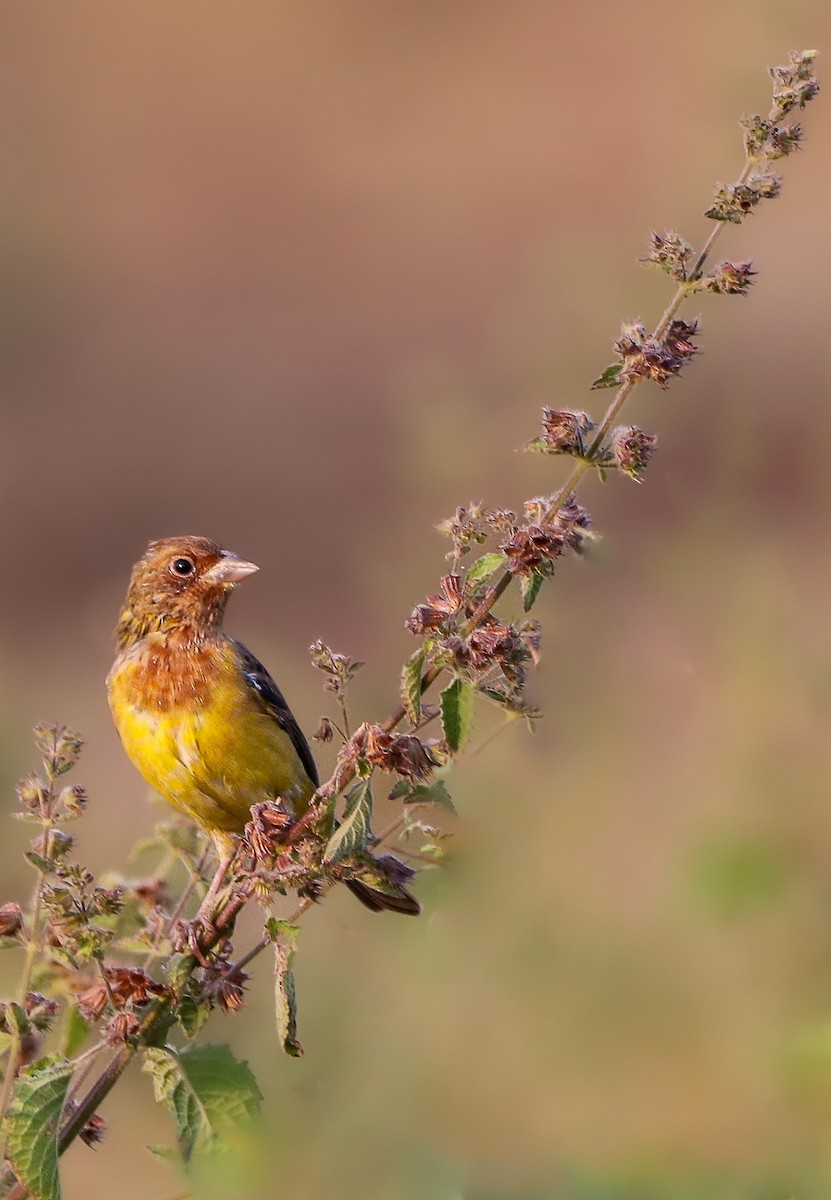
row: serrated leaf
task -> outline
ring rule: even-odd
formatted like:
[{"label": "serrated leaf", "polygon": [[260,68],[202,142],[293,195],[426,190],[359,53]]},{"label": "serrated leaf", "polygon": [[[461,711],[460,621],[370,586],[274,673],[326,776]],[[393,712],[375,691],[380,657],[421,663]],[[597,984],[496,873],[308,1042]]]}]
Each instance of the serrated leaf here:
[{"label": "serrated leaf", "polygon": [[520,577],[520,589],[524,611],[529,612],[536,600],[542,585],[544,578],[542,574],[536,571]]},{"label": "serrated leaf", "polygon": [[497,552],[489,552],[478,559],[470,568],[467,575],[467,582],[473,587],[488,577],[505,564],[506,558],[504,554]]},{"label": "serrated leaf", "polygon": [[248,1064],[236,1059],[227,1045],[205,1045],[186,1046],[182,1051],[168,1048],[150,1048],[145,1051],[143,1069],[151,1075],[157,1101],[166,1105],[174,1116],[180,1152],[186,1162],[196,1155],[219,1151],[227,1147],[226,1137],[231,1131],[251,1122],[259,1113],[261,1094]]},{"label": "serrated leaf", "polygon": [[210,1017],[211,1009],[209,1003],[200,1004],[190,993],[184,992],[180,996],[176,1009],[176,1019],[187,1037],[192,1038],[202,1027]]},{"label": "serrated leaf", "polygon": [[287,1054],[293,1057],[300,1057],[303,1053],[303,1047],[297,1038],[297,1015],[295,982],[292,968],[296,932],[287,936],[279,933],[273,938],[274,948],[275,1009],[278,1036],[282,1047]]},{"label": "serrated leaf", "polygon": [[22,1072],[16,1084],[15,1095],[4,1122],[7,1157],[16,1174],[35,1200],[60,1200],[61,1193],[58,1169],[58,1135],[60,1119],[73,1069],[71,1065],[60,1059],[36,1070]]},{"label": "serrated leaf", "polygon": [[407,715],[413,726],[417,726],[421,718],[421,704],[422,688],[421,681],[424,667],[425,657],[424,647],[421,647],[407,660],[403,667],[401,681],[401,696]]},{"label": "serrated leaf", "polygon": [[371,839],[372,793],[369,779],[362,779],[352,787],[346,795],[346,806],[342,820],[330,838],[324,853],[324,861],[330,863],[357,852],[364,848]]},{"label": "serrated leaf", "polygon": [[[390,792],[390,799],[402,799],[404,804],[439,804],[455,815],[456,811],[443,779],[426,784],[418,784],[402,779]],[[402,782],[406,787],[400,789]]]},{"label": "serrated leaf", "polygon": [[590,386],[592,390],[607,388],[615,388],[619,386],[620,382],[620,375],[622,368],[622,363],[616,362],[606,367],[598,378],[595,379]]},{"label": "serrated leaf", "polygon": [[64,1009],[60,1035],[60,1052],[68,1058],[72,1057],[79,1051],[89,1032],[89,1026],[80,1013],[76,1005],[71,1003],[66,1005]]},{"label": "serrated leaf", "polygon": [[452,754],[457,754],[466,742],[472,725],[474,702],[474,690],[471,685],[457,677],[440,695],[441,718],[447,745]]}]

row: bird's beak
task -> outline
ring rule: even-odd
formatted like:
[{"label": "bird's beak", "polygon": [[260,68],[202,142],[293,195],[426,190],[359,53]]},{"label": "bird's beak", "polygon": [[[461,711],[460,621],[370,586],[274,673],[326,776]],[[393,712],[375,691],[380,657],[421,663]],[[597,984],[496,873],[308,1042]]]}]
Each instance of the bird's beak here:
[{"label": "bird's beak", "polygon": [[257,565],[241,558],[229,551],[222,551],[222,556],[218,562],[205,573],[202,579],[210,584],[233,586],[260,569]]}]

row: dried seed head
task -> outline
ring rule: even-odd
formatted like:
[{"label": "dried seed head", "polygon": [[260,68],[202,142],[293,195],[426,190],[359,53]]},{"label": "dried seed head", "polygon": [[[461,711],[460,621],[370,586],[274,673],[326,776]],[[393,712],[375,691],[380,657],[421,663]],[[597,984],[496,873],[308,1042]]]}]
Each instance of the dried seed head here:
[{"label": "dried seed head", "polygon": [[23,927],[23,915],[20,906],[14,903],[8,903],[0,906],[0,936],[13,937],[22,931]]},{"label": "dried seed head", "polygon": [[694,253],[693,247],[674,231],[667,231],[662,235],[652,231],[649,255],[640,259],[642,264],[659,268],[680,281],[686,280],[688,264]]},{"label": "dried seed head", "polygon": [[115,1047],[126,1043],[137,1035],[140,1025],[139,1019],[134,1013],[122,1012],[115,1015],[103,1030],[103,1040],[107,1045]]},{"label": "dried seed head", "polygon": [[292,825],[292,818],[282,805],[275,801],[266,801],[252,806],[250,819],[243,832],[243,843],[258,863],[270,861],[285,849],[286,836]]},{"label": "dried seed head", "polygon": [[530,444],[531,448],[545,450],[546,452],[570,454],[579,456],[583,454],[586,436],[597,427],[595,423],[587,413],[582,411],[558,410],[548,407],[543,407],[542,412],[543,435]]},{"label": "dried seed head", "polygon": [[728,185],[718,185],[715,192],[713,204],[703,214],[709,219],[739,224],[762,200],[776,198],[781,190],[781,177],[772,172],[753,173],[746,182]]},{"label": "dried seed head", "polygon": [[154,878],[149,880],[139,881],[133,884],[132,890],[141,905],[148,908],[162,908],[167,905],[169,898],[166,880],[159,878]]},{"label": "dried seed head", "polygon": [[561,532],[551,525],[532,524],[516,531],[511,539],[500,547],[508,560],[506,565],[511,574],[524,575],[551,563],[564,552],[566,544],[565,539]]},{"label": "dried seed head", "polygon": [[401,775],[408,778],[421,779],[427,778],[436,764],[435,759],[419,738],[410,734],[390,734],[377,724],[364,727],[365,738],[362,754],[369,762],[383,770]]},{"label": "dried seed head", "polygon": [[746,295],[756,273],[751,262],[734,262],[724,261],[716,266],[713,270],[696,281],[693,290],[707,291],[716,294],[727,294]]},{"label": "dried seed head", "polygon": [[245,988],[249,977],[243,970],[231,964],[227,958],[213,960],[203,972],[204,996],[220,1006],[225,1013],[238,1011],[243,1006]]},{"label": "dried seed head", "polygon": [[22,808],[35,812],[41,812],[46,802],[48,794],[48,788],[45,782],[36,774],[30,774],[25,776],[18,782],[16,790],[17,797]]},{"label": "dried seed head", "polygon": [[791,51],[787,65],[769,68],[769,73],[774,81],[773,92],[774,109],[779,117],[786,115],[797,107],[802,108],[819,93],[820,86],[814,75],[814,60],[817,54],[814,49],[804,51]]},{"label": "dried seed head", "polygon": [[313,739],[325,743],[331,742],[334,737],[334,727],[330,719],[326,716],[321,716],[319,727],[313,735]]},{"label": "dried seed head", "polygon": [[621,426],[614,430],[611,440],[611,448],[614,461],[618,467],[636,481],[640,481],[642,473],[650,461],[658,439],[652,435],[648,435],[635,426]]},{"label": "dried seed head", "polygon": [[453,516],[438,523],[435,528],[441,533],[451,538],[453,542],[453,550],[446,556],[451,559],[462,557],[469,553],[473,546],[485,542],[487,535],[485,524],[485,504],[481,502],[472,502],[466,507],[458,507]]},{"label": "dried seed head", "polygon": [[624,324],[620,335],[613,347],[623,360],[620,376],[621,380],[651,379],[663,388],[667,387],[670,379],[680,374],[685,361],[697,351],[690,341],[697,331],[698,323],[673,320],[663,340],[647,334],[644,325],[638,322]]},{"label": "dried seed head", "polygon": [[107,1005],[109,997],[104,983],[98,983],[78,993],[76,1001],[79,1012],[86,1021],[91,1024],[98,1020]]},{"label": "dried seed head", "polygon": [[741,123],[745,130],[745,149],[748,158],[760,161],[772,161],[785,156],[800,148],[804,130],[800,124],[783,126],[770,119],[754,114],[743,118]]},{"label": "dried seed head", "polygon": [[442,594],[429,596],[426,604],[418,605],[405,623],[405,627],[417,635],[442,626],[447,618],[459,612],[462,606],[463,594],[461,576],[454,574],[449,574],[440,581]]},{"label": "dried seed head", "polygon": [[93,1114],[83,1127],[79,1134],[80,1139],[89,1147],[93,1148],[102,1141],[106,1130],[106,1123],[104,1119],[97,1114]]}]

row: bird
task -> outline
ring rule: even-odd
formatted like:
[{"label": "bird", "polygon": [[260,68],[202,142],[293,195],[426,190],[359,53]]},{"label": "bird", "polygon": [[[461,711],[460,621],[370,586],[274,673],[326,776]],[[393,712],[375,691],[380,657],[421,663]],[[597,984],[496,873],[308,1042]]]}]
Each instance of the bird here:
[{"label": "bird", "polygon": [[[106,681],[113,720],[127,755],[151,788],[212,836],[220,862],[197,916],[210,923],[211,903],[216,900],[253,804],[279,800],[295,820],[306,812],[320,781],[310,746],[276,683],[261,662],[241,643],[227,635],[222,622],[232,589],[260,568],[208,538],[189,535],[152,541],[134,567],[116,628],[117,655]],[[368,909],[418,916],[420,905],[401,880],[412,872],[392,858],[399,871],[385,870],[380,861],[368,857],[345,883]]]}]

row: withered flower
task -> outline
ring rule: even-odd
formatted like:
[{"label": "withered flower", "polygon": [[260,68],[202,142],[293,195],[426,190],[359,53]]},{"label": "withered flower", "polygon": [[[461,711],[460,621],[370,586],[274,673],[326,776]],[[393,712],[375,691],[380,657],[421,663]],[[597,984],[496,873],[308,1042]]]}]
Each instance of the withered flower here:
[{"label": "withered flower", "polygon": [[784,116],[797,107],[802,108],[819,93],[820,87],[814,76],[814,66],[813,62],[817,52],[812,50],[790,52],[788,65],[770,68],[769,73],[774,81],[773,94],[774,103],[780,116]]},{"label": "withered flower", "polygon": [[781,190],[781,177],[772,172],[752,174],[746,182],[728,185],[719,185],[716,189],[713,203],[703,214],[709,219],[739,224],[762,200],[776,198]]},{"label": "withered flower", "polygon": [[149,908],[163,908],[168,904],[169,898],[166,880],[159,878],[153,878],[148,880],[138,881],[133,884],[132,891],[142,906]]},{"label": "withered flower", "polygon": [[8,903],[0,906],[0,936],[14,937],[23,930],[23,915],[20,906],[14,903]]},{"label": "withered flower", "polygon": [[243,1006],[245,986],[249,977],[243,970],[231,964],[227,958],[218,958],[211,962],[203,972],[204,994],[226,1012],[237,1012]]},{"label": "withered flower", "polygon": [[746,295],[756,273],[751,262],[734,262],[724,261],[716,266],[711,272],[701,277],[695,284],[695,290],[709,291],[715,294],[729,294]]},{"label": "withered flower", "polygon": [[686,281],[688,264],[694,253],[693,247],[674,231],[668,231],[662,235],[653,231],[650,241],[650,250],[649,255],[640,259],[641,263],[648,266],[654,266],[666,272],[676,279],[682,281]]},{"label": "withered flower", "polygon": [[48,1030],[58,1011],[58,1002],[54,999],[46,997],[38,993],[31,992],[27,994],[24,1006],[25,1011],[32,1025],[41,1032]]},{"label": "withered flower", "polygon": [[168,990],[164,985],[157,983],[145,972],[139,968],[117,967],[106,967],[105,972],[112,998],[119,1007],[130,1005],[143,1005],[152,998],[167,994]]},{"label": "withered flower", "polygon": [[428,596],[426,604],[417,605],[405,623],[405,627],[416,635],[441,627],[448,616],[455,615],[462,607],[462,589],[460,575],[450,574],[441,579],[440,584],[443,594]]},{"label": "withered flower", "polygon": [[585,437],[597,427],[589,414],[583,411],[558,410],[545,406],[542,410],[543,433],[541,438],[530,444],[535,448],[542,448],[550,452],[578,455],[583,455],[585,451]]},{"label": "withered flower", "polygon": [[286,835],[292,825],[292,818],[278,801],[266,801],[252,806],[250,821],[246,824],[242,837],[244,843],[258,863],[265,860],[271,860],[286,847]]},{"label": "withered flower", "polygon": [[365,739],[363,755],[369,762],[383,770],[401,775],[408,778],[423,779],[429,776],[436,763],[430,752],[416,735],[408,734],[390,734],[378,725],[365,726]]},{"label": "withered flower", "polygon": [[107,989],[103,982],[94,985],[78,993],[76,997],[76,1003],[81,1016],[90,1024],[94,1023],[102,1014],[109,1000]]},{"label": "withered flower", "polygon": [[552,525],[529,525],[516,531],[512,538],[500,547],[508,559],[507,568],[512,574],[518,575],[527,574],[550,562],[564,552],[566,543],[563,534]]},{"label": "withered flower", "polygon": [[110,1046],[115,1047],[126,1043],[138,1033],[140,1026],[140,1021],[134,1013],[126,1012],[120,1012],[113,1017],[103,1030],[102,1036],[105,1043]]},{"label": "withered flower", "polygon": [[636,426],[620,426],[614,432],[611,439],[612,454],[617,467],[635,480],[640,481],[642,473],[650,461],[658,439],[653,435],[648,435]]},{"label": "withered flower", "polygon": [[106,1130],[106,1123],[104,1119],[97,1114],[93,1114],[85,1124],[80,1132],[79,1137],[88,1147],[93,1148],[102,1141]]},{"label": "withered flower", "polygon": [[677,319],[672,321],[664,338],[660,339],[647,334],[644,325],[638,322],[623,324],[621,335],[614,343],[614,348],[623,360],[620,378],[624,380],[651,379],[663,388],[667,387],[671,377],[679,375],[684,363],[697,350],[689,339],[697,332],[698,324]]},{"label": "withered flower", "polygon": [[320,724],[316,732],[312,735],[314,740],[324,743],[332,742],[334,735],[334,727],[330,719],[326,716],[322,716],[320,720]]},{"label": "withered flower", "polygon": [[453,550],[446,556],[451,559],[462,557],[468,554],[473,546],[486,540],[487,532],[484,526],[485,506],[483,502],[472,502],[466,507],[458,507],[453,516],[438,523],[435,528],[441,533],[451,538],[453,542]]}]

